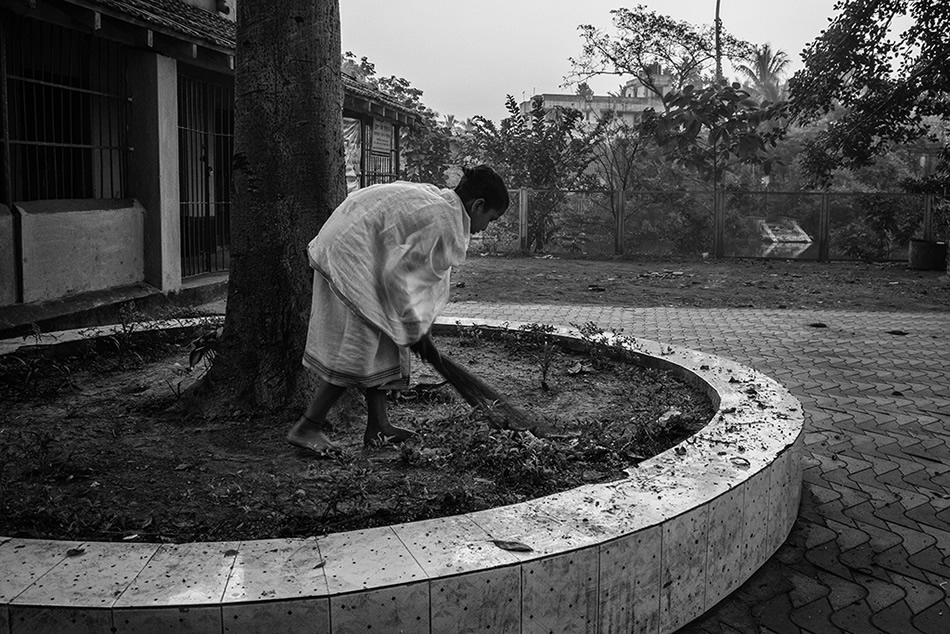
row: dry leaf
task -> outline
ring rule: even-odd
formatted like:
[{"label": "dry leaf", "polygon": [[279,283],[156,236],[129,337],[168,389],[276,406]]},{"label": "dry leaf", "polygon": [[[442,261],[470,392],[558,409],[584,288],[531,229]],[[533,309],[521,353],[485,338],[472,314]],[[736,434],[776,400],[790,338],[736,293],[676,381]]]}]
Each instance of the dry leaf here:
[{"label": "dry leaf", "polygon": [[491,540],[496,546],[505,550],[519,552],[533,552],[533,549],[529,546],[523,543],[515,541]]}]

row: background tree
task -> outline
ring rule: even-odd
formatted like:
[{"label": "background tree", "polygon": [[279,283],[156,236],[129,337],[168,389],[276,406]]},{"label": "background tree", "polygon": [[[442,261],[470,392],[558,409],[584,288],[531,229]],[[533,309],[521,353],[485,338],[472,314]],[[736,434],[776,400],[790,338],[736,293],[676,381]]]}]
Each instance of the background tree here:
[{"label": "background tree", "polygon": [[651,110],[645,111],[642,126],[644,133],[651,136],[673,162],[699,174],[702,179],[715,184],[722,183],[724,174],[736,165],[762,164],[765,174],[771,171],[770,151],[776,147],[784,132],[783,122],[787,112],[786,104],[759,104],[737,83],[722,82],[699,89],[687,85],[681,92],[671,92],[664,98],[665,112],[659,114]]},{"label": "background tree", "polygon": [[539,96],[532,99],[530,111],[524,114],[512,95],[507,95],[506,105],[509,115],[498,126],[492,121],[480,116],[473,117],[470,133],[464,147],[469,160],[488,163],[501,173],[510,188],[530,188],[538,191],[532,204],[532,213],[529,219],[529,248],[540,252],[557,231],[557,211],[565,196],[564,191],[577,185],[583,178],[586,170],[593,160],[595,148],[603,130],[602,124],[587,125],[579,111],[566,108],[545,109],[543,98]]},{"label": "background tree", "polygon": [[310,308],[312,276],[305,248],[346,193],[343,155],[339,9],[337,0],[242,0],[238,5],[235,87],[235,134],[231,223],[231,256],[227,311],[217,356],[204,384],[227,405],[280,406],[298,403],[310,381],[301,364]]},{"label": "background tree", "polygon": [[[837,13],[825,31],[805,48],[803,55],[805,67],[790,79],[791,103],[799,122],[815,121],[832,110],[842,109],[844,114],[829,123],[806,148],[802,162],[814,185],[827,186],[837,168],[851,169],[866,165],[894,145],[925,137],[937,142],[937,133],[929,121],[950,122],[950,3],[931,0],[841,0],[835,6]],[[945,185],[950,175],[950,149],[944,140],[937,173]],[[898,35],[891,27],[902,15],[910,19],[912,25]]]},{"label": "background tree", "polygon": [[[630,76],[661,98],[667,88],[662,75],[668,75],[674,89],[680,90],[687,85],[711,81],[710,68],[714,66],[716,58],[715,29],[710,25],[697,26],[648,10],[642,4],[631,9],[623,8],[610,11],[615,33],[609,33],[589,25],[578,26],[583,43],[582,54],[577,58],[571,58],[572,72],[569,78],[578,81],[604,75]],[[750,45],[726,33],[722,33],[723,56],[730,60],[740,60],[750,49]]]},{"label": "background tree", "polygon": [[737,65],[736,69],[744,79],[748,81],[753,91],[759,98],[773,103],[784,100],[784,89],[782,77],[790,62],[786,53],[780,49],[772,50],[770,44],[766,43],[759,46],[753,46],[745,62]]}]

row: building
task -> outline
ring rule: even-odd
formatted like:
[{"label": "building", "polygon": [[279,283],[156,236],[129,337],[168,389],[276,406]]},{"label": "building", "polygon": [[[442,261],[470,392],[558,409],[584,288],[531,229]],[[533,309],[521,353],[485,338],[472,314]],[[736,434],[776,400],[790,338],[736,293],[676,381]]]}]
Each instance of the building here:
[{"label": "building", "polygon": [[[228,269],[236,0],[0,0],[0,220],[0,307],[58,299],[82,293],[144,284],[166,293],[176,293],[189,278]],[[358,80],[344,75],[343,110],[351,188],[394,178],[399,169],[400,129],[414,124],[417,116]]]},{"label": "building", "polygon": [[[645,88],[640,82],[634,79],[627,82],[617,95],[570,94],[548,93],[538,94],[520,104],[521,112],[527,115],[531,110],[533,100],[539,97],[543,98],[545,107],[548,111],[548,118],[553,117],[558,108],[576,110],[581,112],[585,121],[594,124],[610,112],[627,124],[634,125],[640,121],[643,111],[651,108],[658,111],[663,111],[663,103],[659,96]],[[654,80],[661,91],[666,92],[673,86],[669,76],[656,74]]]}]

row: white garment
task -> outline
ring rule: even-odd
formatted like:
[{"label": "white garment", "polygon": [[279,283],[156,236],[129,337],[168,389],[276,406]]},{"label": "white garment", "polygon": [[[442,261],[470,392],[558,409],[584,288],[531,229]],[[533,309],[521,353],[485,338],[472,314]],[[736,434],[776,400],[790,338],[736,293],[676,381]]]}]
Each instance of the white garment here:
[{"label": "white garment", "polygon": [[428,330],[448,301],[451,268],[464,261],[470,238],[470,219],[455,191],[434,187],[433,185],[400,182],[377,185],[353,192],[333,213],[307,248],[312,265],[327,281],[333,290],[356,314],[391,338],[397,345],[406,346],[418,341]]}]

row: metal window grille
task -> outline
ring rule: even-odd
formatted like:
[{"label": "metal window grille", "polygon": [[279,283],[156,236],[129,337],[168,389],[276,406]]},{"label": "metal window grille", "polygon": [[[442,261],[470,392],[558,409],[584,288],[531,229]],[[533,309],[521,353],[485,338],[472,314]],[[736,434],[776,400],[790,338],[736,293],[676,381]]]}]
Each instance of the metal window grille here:
[{"label": "metal window grille", "polygon": [[234,128],[234,94],[232,85],[184,70],[179,73],[178,91],[179,168],[182,275],[189,276],[228,270],[230,245],[231,168]]},{"label": "metal window grille", "polygon": [[127,123],[129,96],[126,81],[126,54],[122,45],[33,19],[15,17],[4,14],[3,19],[8,21],[6,42],[7,109],[10,155],[9,168],[13,201],[120,198],[128,196],[127,176],[129,152],[127,140]]}]

